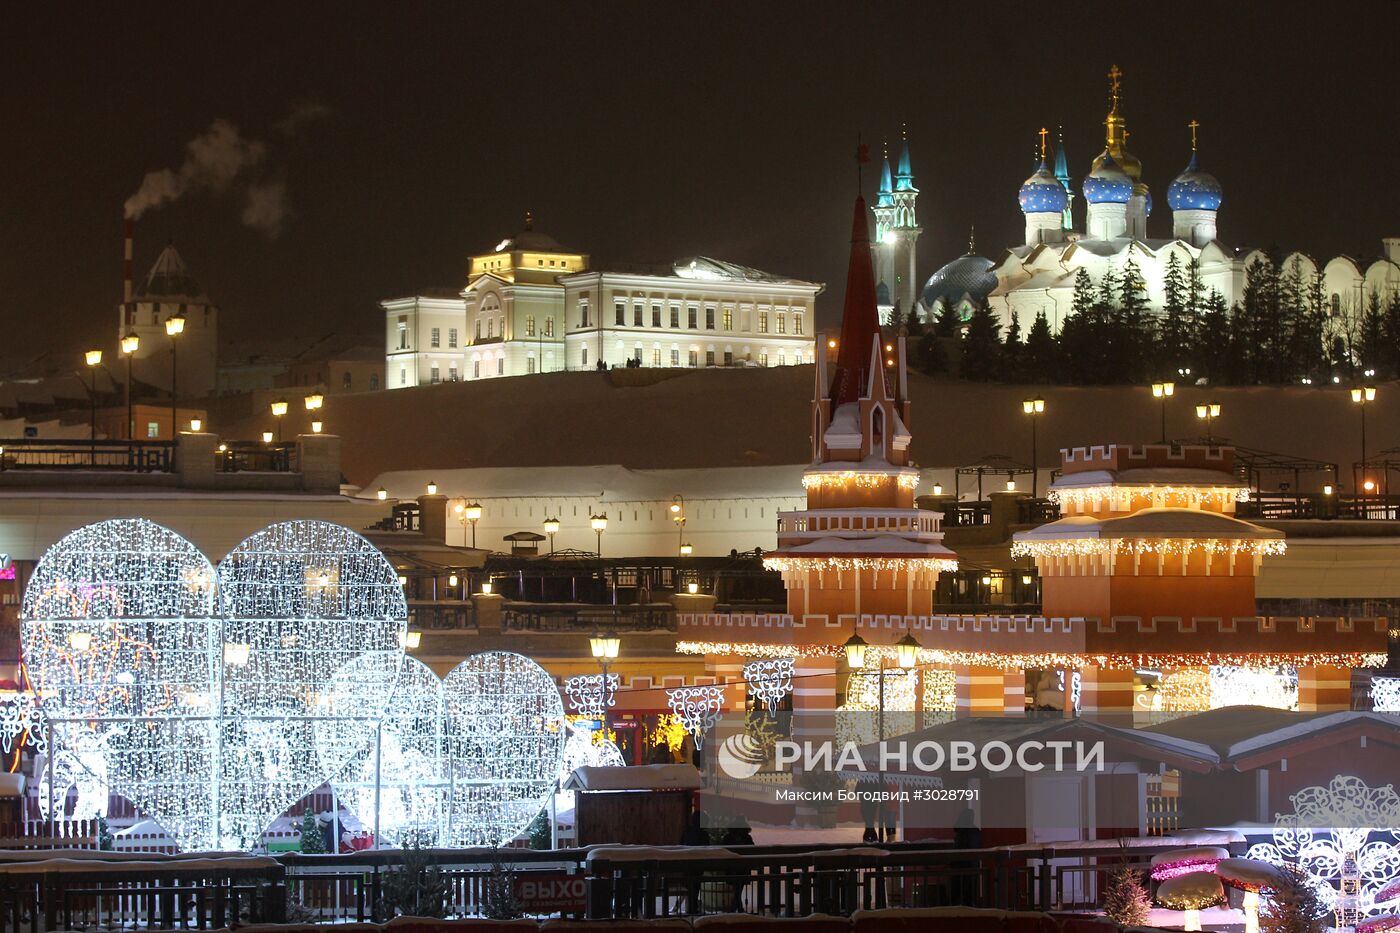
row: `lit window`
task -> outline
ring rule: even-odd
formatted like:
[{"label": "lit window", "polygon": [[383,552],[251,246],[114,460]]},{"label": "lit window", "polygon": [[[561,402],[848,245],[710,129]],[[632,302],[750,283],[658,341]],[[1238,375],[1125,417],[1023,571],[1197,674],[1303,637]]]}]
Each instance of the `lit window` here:
[{"label": "lit window", "polygon": [[782,334],[786,333],[786,315],[782,312],[776,312],[776,331],[778,334]]},{"label": "lit window", "polygon": [[399,339],[398,344],[398,349],[407,349],[407,325],[405,316],[400,316],[397,325]]},{"label": "lit window", "polygon": [[800,310],[793,313],[793,333],[797,335],[803,334],[803,314]]},{"label": "lit window", "polygon": [[624,303],[615,303],[615,326],[621,326],[625,325],[626,309]]},{"label": "lit window", "polygon": [[768,365],[768,355],[766,350],[760,352],[759,356],[759,360],[760,366],[767,367]]},{"label": "lit window", "polygon": [[777,365],[781,366],[785,365],[785,351],[780,350],[777,357]]},{"label": "lit window", "polygon": [[459,372],[457,366],[454,365],[449,368],[449,381],[454,382],[459,381]]},{"label": "lit window", "polygon": [[688,353],[688,363],[689,367],[694,368],[698,367],[698,350],[692,348]]},{"label": "lit window", "polygon": [[526,336],[532,337],[535,336],[535,319],[533,315],[529,315],[526,317],[525,330]]},{"label": "lit window", "polygon": [[440,348],[440,328],[434,326],[430,331],[430,348]]},{"label": "lit window", "polygon": [[639,304],[634,307],[634,326],[639,327],[644,326],[644,309],[642,305]]},{"label": "lit window", "polygon": [[147,427],[147,438],[157,438],[160,436],[159,431],[159,426],[158,422],[148,422]]},{"label": "lit window", "polygon": [[494,338],[494,319],[487,320],[486,336],[488,340]]},{"label": "lit window", "polygon": [[454,327],[448,329],[448,348],[458,348],[458,329]]},{"label": "lit window", "polygon": [[679,350],[676,348],[672,348],[670,354],[670,365],[673,367],[679,367]]},{"label": "lit window", "polygon": [[697,309],[691,306],[688,310],[688,327],[691,329],[696,329],[697,325]]},{"label": "lit window", "polygon": [[760,311],[758,315],[758,333],[768,333],[768,312],[764,311]]},{"label": "lit window", "polygon": [[652,357],[652,366],[659,367],[662,365],[662,357],[660,348],[653,348]]},{"label": "lit window", "polygon": [[544,336],[549,337],[554,336],[554,324],[552,316],[546,318],[544,324]]},{"label": "lit window", "polygon": [[729,308],[725,308],[723,311],[723,329],[727,332],[732,330],[733,322],[733,310]]},{"label": "lit window", "polygon": [[679,309],[673,306],[670,310],[670,327],[674,329],[679,327]]},{"label": "lit window", "polygon": [[715,330],[715,308],[706,308],[705,323],[705,328],[708,330]]},{"label": "lit window", "polygon": [[661,305],[652,305],[652,326],[657,328],[661,327]]}]

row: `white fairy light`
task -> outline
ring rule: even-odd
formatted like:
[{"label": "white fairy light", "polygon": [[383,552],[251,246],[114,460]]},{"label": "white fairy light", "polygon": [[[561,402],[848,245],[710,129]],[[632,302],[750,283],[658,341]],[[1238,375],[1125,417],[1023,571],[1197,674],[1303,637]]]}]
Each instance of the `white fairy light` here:
[{"label": "white fairy light", "polygon": [[880,711],[880,678],[882,674],[885,682],[883,723],[885,736],[903,734],[913,730],[915,705],[919,682],[919,671],[895,667],[885,669],[852,673],[847,682],[845,703],[836,710],[836,737],[839,745],[848,742],[862,744],[879,740],[879,718],[876,714]]},{"label": "white fairy light", "polygon": [[1395,885],[1400,876],[1400,797],[1391,784],[1373,788],[1357,777],[1338,775],[1326,787],[1312,786],[1290,796],[1295,812],[1276,815],[1272,842],[1252,845],[1246,857],[1298,867],[1310,876],[1324,902],[1335,913],[1338,927],[1354,927],[1359,919],[1394,907]]},{"label": "white fairy light", "polygon": [[[446,825],[447,798],[445,701],[443,683],[427,665],[411,656],[404,659],[379,730],[369,743],[342,765],[334,784],[337,794],[366,826],[376,826],[380,840],[394,846],[410,840],[426,846],[437,846]],[[351,702],[360,690],[360,665],[351,663],[338,673],[331,691],[337,705]],[[337,753],[333,744],[330,750],[332,761]]]},{"label": "white fairy light", "polygon": [[1149,538],[1095,538],[1081,537],[1052,539],[1014,541],[1010,547],[1011,557],[1053,557],[1139,555],[1185,556],[1200,552],[1213,556],[1217,554],[1232,555],[1244,554],[1252,557],[1275,556],[1286,552],[1286,543],[1281,539]]},{"label": "white fairy light", "polygon": [[702,749],[706,734],[715,724],[721,715],[724,699],[724,685],[702,685],[681,687],[666,691],[669,707],[692,738],[697,749]]},{"label": "white fairy light", "polygon": [[615,706],[617,694],[621,685],[620,676],[609,672],[608,677],[605,705],[602,674],[571,676],[565,680],[565,691],[570,705],[577,714],[593,719],[602,719],[606,708]]},{"label": "white fairy light", "polygon": [[487,652],[467,658],[444,679],[451,807],[444,842],[452,846],[501,846],[523,832],[548,800],[563,761],[565,738],[563,703],[553,678],[531,659],[510,652]]},{"label": "white fairy light", "polygon": [[1400,677],[1388,677],[1374,676],[1371,683],[1370,694],[1373,704],[1373,709],[1378,712],[1400,712]]},{"label": "white fairy light", "polygon": [[[21,631],[28,671],[56,735],[54,795],[59,794],[60,761],[74,784],[111,788],[161,825],[182,849],[252,847],[268,824],[290,805],[319,785],[366,742],[375,726],[368,718],[384,707],[403,653],[397,638],[406,629],[406,607],[391,564],[361,536],[337,525],[309,520],[276,524],[248,538],[227,556],[217,572],[189,541],[149,520],[123,519],[89,525],[61,539],[40,561],[25,592]],[[351,702],[330,693],[333,676],[353,660],[358,668],[357,690]]]},{"label": "white fairy light", "polygon": [[744,665],[743,674],[750,694],[758,701],[766,704],[769,715],[776,715],[778,706],[787,695],[793,692],[793,680],[795,672],[795,661],[790,658],[757,659]]},{"label": "white fairy light", "polygon": [[47,737],[45,721],[36,696],[30,691],[18,691],[7,695],[0,695],[0,748],[8,755],[18,746],[27,745],[37,753],[44,754],[47,749]]},{"label": "white fairy light", "polygon": [[569,734],[565,747],[559,777],[562,783],[576,768],[584,766],[597,767],[624,767],[626,763],[620,750],[614,742],[598,734],[594,727],[595,720],[584,717],[570,717],[567,726]]},{"label": "white fairy light", "polygon": [[1210,708],[1249,705],[1296,711],[1298,704],[1298,678],[1296,668],[1288,666],[1266,668],[1249,666],[1212,666],[1210,670]]}]

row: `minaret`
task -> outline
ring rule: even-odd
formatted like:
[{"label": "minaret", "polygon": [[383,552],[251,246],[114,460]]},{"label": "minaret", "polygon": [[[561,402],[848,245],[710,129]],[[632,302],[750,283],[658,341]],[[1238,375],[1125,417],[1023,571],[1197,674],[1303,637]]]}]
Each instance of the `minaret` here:
[{"label": "minaret", "polygon": [[879,233],[879,252],[886,254],[885,265],[892,275],[886,280],[891,287],[890,304],[900,308],[903,313],[914,307],[918,299],[917,286],[916,243],[921,231],[917,221],[916,206],[918,191],[914,184],[906,129],[901,130],[902,145],[890,198],[894,205],[891,225]]},{"label": "minaret", "polygon": [[1057,130],[1057,141],[1054,170],[1054,177],[1060,182],[1066,193],[1066,204],[1062,217],[1062,227],[1066,232],[1073,231],[1073,205],[1074,195],[1070,182],[1067,154],[1063,139],[1062,126]]},{"label": "minaret", "polygon": [[1168,201],[1173,213],[1173,236],[1199,248],[1217,239],[1217,215],[1222,199],[1222,189],[1219,182],[1213,176],[1199,168],[1197,150],[1197,130],[1200,124],[1193,119],[1188,125],[1191,131],[1191,156],[1187,167],[1168,187]]},{"label": "minaret", "polygon": [[874,210],[876,225],[875,273],[877,304],[880,322],[890,324],[895,297],[895,284],[897,277],[894,262],[893,247],[898,239],[893,232],[896,214],[893,177],[886,142],[884,149],[880,183]]},{"label": "minaret", "polygon": [[765,556],[765,566],[782,572],[788,593],[789,612],[798,617],[820,613],[831,619],[865,613],[928,614],[939,572],[956,567],[956,556],[942,545],[941,516],[915,508],[914,497],[920,474],[910,460],[909,401],[904,337],[883,345],[877,316],[866,203],[856,198],[845,301],[834,372],[828,372],[825,353],[817,356],[811,420],[813,461],[804,473],[808,510],[779,513],[778,547]]}]

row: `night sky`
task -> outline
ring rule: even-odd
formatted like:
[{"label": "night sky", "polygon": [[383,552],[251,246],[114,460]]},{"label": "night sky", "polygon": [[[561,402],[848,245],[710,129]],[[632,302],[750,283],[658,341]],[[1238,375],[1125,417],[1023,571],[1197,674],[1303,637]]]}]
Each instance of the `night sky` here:
[{"label": "night sky", "polygon": [[[47,5],[8,10],[0,99],[11,124],[0,191],[0,276],[7,333],[0,354],[10,364],[114,340],[123,204],[150,171],[181,166],[188,143],[221,118],[266,148],[220,192],[199,188],[145,215],[138,227],[138,275],[171,237],[222,312],[223,340],[244,348],[272,335],[303,342],[332,330],[376,333],[379,300],[427,286],[463,286],[468,253],[489,249],[534,210],[538,228],[603,262],[661,262],[700,253],[829,284],[819,311],[833,320],[842,290],[857,132],[878,149],[907,120],[920,196],[920,278],[963,251],[975,222],[979,253],[992,257],[1024,236],[1015,191],[1030,171],[1038,127],[1063,125],[1076,183],[1102,146],[1108,66],[1125,71],[1123,111],[1158,207],[1149,233],[1170,234],[1165,188],[1189,158],[1188,120],[1201,121],[1201,163],[1223,182],[1220,234],[1227,243],[1375,255],[1382,235],[1400,235],[1400,128],[1393,77],[1400,4],[1173,4],[1148,7],[1114,4],[686,4],[282,3]],[[250,184],[263,196],[253,229],[242,221]],[[281,186],[286,210],[275,238],[268,198]]]}]

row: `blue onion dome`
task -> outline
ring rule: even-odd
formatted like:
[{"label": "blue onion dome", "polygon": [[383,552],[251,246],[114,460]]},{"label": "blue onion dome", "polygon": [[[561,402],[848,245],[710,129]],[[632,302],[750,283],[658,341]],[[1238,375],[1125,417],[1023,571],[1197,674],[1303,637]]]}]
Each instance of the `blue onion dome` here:
[{"label": "blue onion dome", "polygon": [[998,285],[998,279],[992,271],[994,264],[991,260],[969,253],[948,263],[938,270],[928,279],[921,292],[921,300],[926,308],[932,308],[935,302],[941,299],[946,306],[960,301],[966,296],[977,302],[986,297]]},{"label": "blue onion dome", "polygon": [[1222,201],[1223,192],[1220,184],[1215,177],[1199,168],[1196,154],[1194,150],[1187,168],[1168,187],[1168,201],[1172,210],[1218,210]]},{"label": "blue onion dome", "polygon": [[1121,169],[1110,155],[1105,153],[1100,164],[1085,178],[1082,188],[1085,199],[1089,204],[1106,203],[1127,203],[1131,196],[1133,189],[1132,179]]},{"label": "blue onion dome", "polygon": [[1064,187],[1049,170],[1043,159],[1036,172],[1024,182],[1019,191],[1018,199],[1023,213],[1062,213],[1068,202],[1068,196]]}]

